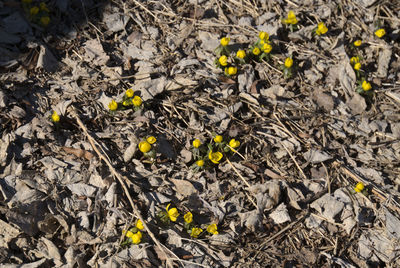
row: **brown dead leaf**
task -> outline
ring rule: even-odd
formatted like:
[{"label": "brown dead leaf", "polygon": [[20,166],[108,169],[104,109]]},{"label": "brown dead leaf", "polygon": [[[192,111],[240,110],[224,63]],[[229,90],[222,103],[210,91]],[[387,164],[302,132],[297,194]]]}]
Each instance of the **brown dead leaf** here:
[{"label": "brown dead leaf", "polygon": [[60,147],[68,154],[72,154],[79,158],[85,158],[87,160],[91,160],[94,156],[93,154],[85,150],[70,147],[62,146],[64,147]]}]

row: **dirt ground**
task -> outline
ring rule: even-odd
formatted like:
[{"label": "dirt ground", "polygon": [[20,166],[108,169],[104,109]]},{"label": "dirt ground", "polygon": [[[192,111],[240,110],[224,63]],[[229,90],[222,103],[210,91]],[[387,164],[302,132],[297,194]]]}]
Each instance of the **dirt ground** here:
[{"label": "dirt ground", "polygon": [[254,0],[124,1],[56,0],[32,1],[2,0],[0,4],[0,261],[4,267],[400,267],[400,209],[399,201],[400,167],[400,5],[398,1],[354,0],[258,1]]}]

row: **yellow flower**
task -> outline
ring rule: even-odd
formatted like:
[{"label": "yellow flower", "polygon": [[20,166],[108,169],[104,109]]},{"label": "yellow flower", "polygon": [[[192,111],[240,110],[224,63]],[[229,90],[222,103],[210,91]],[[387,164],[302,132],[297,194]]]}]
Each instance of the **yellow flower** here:
[{"label": "yellow flower", "polygon": [[193,147],[198,148],[200,147],[202,143],[201,142],[199,139],[195,139],[192,144],[193,144]]},{"label": "yellow flower", "polygon": [[191,212],[187,212],[184,216],[184,221],[187,223],[191,223],[193,220],[193,216]]},{"label": "yellow flower", "polygon": [[133,97],[134,93],[133,89],[130,89],[126,90],[126,94],[125,92],[126,97],[131,98]]},{"label": "yellow flower", "polygon": [[263,52],[268,54],[269,53],[272,51],[272,46],[270,44],[266,43],[263,45]]},{"label": "yellow flower", "polygon": [[123,231],[125,232],[125,236],[129,238],[133,238],[131,237],[135,234],[134,233],[128,230],[129,231]]},{"label": "yellow flower", "polygon": [[361,66],[361,62],[360,64],[359,62],[355,64],[354,67],[355,70],[360,70]]},{"label": "yellow flower", "polygon": [[171,204],[168,204],[166,208],[166,210],[168,214],[169,219],[174,222],[176,221],[179,215],[177,208],[173,208],[169,209],[169,208]]},{"label": "yellow flower", "polygon": [[223,46],[227,46],[229,44],[230,40],[230,38],[228,37],[223,37],[220,41],[221,45]]},{"label": "yellow flower", "polygon": [[153,144],[157,141],[155,137],[153,136],[151,136],[147,138],[146,141],[151,144]]},{"label": "yellow flower", "polygon": [[113,111],[117,110],[118,106],[118,105],[113,99],[109,104],[108,106],[111,111]]},{"label": "yellow flower", "polygon": [[375,31],[375,35],[379,38],[382,38],[386,33],[385,29],[381,28],[382,29],[379,29]]},{"label": "yellow flower", "polygon": [[362,40],[357,40],[353,42],[353,44],[356,48],[357,47],[361,46],[362,42]]},{"label": "yellow flower", "polygon": [[213,153],[211,150],[209,153],[209,158],[214,164],[218,164],[221,159],[222,159],[223,155],[221,152],[217,152]]},{"label": "yellow flower", "polygon": [[350,60],[350,63],[353,64],[358,63],[359,62],[359,58],[357,55],[356,57],[352,57]]},{"label": "yellow flower", "polygon": [[35,15],[39,13],[39,8],[36,6],[35,6],[30,9],[30,13],[31,15]]},{"label": "yellow flower", "polygon": [[362,82],[362,87],[364,91],[367,91],[371,89],[372,88],[370,83],[365,80]]},{"label": "yellow flower", "polygon": [[135,244],[139,244],[141,242],[142,234],[139,230],[137,233],[133,234],[130,238],[132,239],[132,243]]},{"label": "yellow flower", "polygon": [[288,14],[287,19],[284,20],[284,23],[289,24],[290,24],[294,25],[298,23],[298,21],[294,12],[293,11],[289,11]]},{"label": "yellow flower", "polygon": [[53,113],[51,117],[52,121],[55,123],[59,122],[60,120],[60,118],[57,112],[55,111],[53,111]]},{"label": "yellow flower", "polygon": [[246,54],[244,50],[238,50],[236,55],[237,57],[242,59],[245,58]]},{"label": "yellow flower", "polygon": [[146,153],[150,151],[151,150],[151,146],[150,143],[147,142],[147,141],[144,141],[140,142],[138,146],[140,151],[144,153]]},{"label": "yellow flower", "polygon": [[225,68],[225,73],[226,75],[230,75],[231,76],[236,74],[237,72],[237,68],[232,66],[228,68]]},{"label": "yellow flower", "polygon": [[319,22],[321,23],[318,23],[318,26],[316,31],[314,32],[318,35],[322,35],[325,34],[328,30],[328,29],[323,22]]},{"label": "yellow flower", "polygon": [[254,55],[259,55],[261,52],[259,48],[257,47],[255,47],[252,52],[253,52]]},{"label": "yellow flower", "polygon": [[[240,146],[240,141],[234,140],[236,139],[231,139],[229,143],[229,146],[233,148],[236,148]],[[235,152],[235,150],[231,149],[231,150]]]},{"label": "yellow flower", "polygon": [[227,60],[227,56],[223,55],[219,58],[219,62],[221,66],[227,66],[228,63],[227,62],[228,58]]},{"label": "yellow flower", "polygon": [[269,40],[269,36],[268,33],[261,31],[259,34],[260,41],[261,40],[265,40],[263,41],[268,40]]},{"label": "yellow flower", "polygon": [[138,230],[143,230],[144,229],[143,222],[139,219],[138,219],[136,224],[136,228],[140,229]]},{"label": "yellow flower", "polygon": [[201,167],[204,166],[204,160],[200,160],[196,161],[197,166]]},{"label": "yellow flower", "polygon": [[214,142],[217,143],[221,143],[223,141],[223,137],[220,135],[216,135],[214,138]]},{"label": "yellow flower", "polygon": [[216,224],[212,224],[207,227],[207,232],[208,232],[212,234],[217,235],[218,233],[217,229],[217,225]]},{"label": "yellow flower", "polygon": [[191,233],[190,235],[195,238],[196,238],[204,231],[200,228],[194,227],[193,229],[192,227]]},{"label": "yellow flower", "polygon": [[50,22],[50,18],[47,16],[43,16],[42,18],[41,16],[40,22],[43,26],[47,27]]},{"label": "yellow flower", "polygon": [[357,183],[356,187],[353,189],[357,192],[359,192],[363,191],[364,187],[364,184],[362,182],[358,182],[360,183]]},{"label": "yellow flower", "polygon": [[285,59],[284,67],[285,66],[287,68],[288,68],[292,67],[293,63],[293,59],[289,57]]},{"label": "yellow flower", "polygon": [[134,105],[134,106],[138,107],[141,106],[142,102],[142,100],[140,96],[134,96],[134,99],[133,97],[132,101]]},{"label": "yellow flower", "polygon": [[47,12],[49,12],[49,8],[48,10],[47,6],[45,2],[42,2],[39,4],[40,10]]}]

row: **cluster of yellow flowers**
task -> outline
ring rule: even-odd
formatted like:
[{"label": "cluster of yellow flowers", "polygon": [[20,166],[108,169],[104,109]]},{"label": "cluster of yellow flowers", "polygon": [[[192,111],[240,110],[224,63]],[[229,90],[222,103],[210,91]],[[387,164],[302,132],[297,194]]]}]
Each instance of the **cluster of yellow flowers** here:
[{"label": "cluster of yellow flowers", "polygon": [[[294,12],[295,11],[289,11],[286,18],[281,21],[288,26],[291,32],[298,29],[298,20]],[[327,33],[328,32],[328,28],[326,26],[323,22],[319,22],[316,28],[313,30],[316,35],[323,35]]]},{"label": "cluster of yellow flowers", "polygon": [[193,148],[192,150],[195,161],[193,168],[197,171],[206,167],[208,167],[214,164],[219,164],[225,153],[232,152],[236,152],[236,148],[240,147],[240,141],[233,139],[230,140],[229,143],[225,141],[221,135],[215,135],[213,139],[206,145],[204,144],[198,139],[193,140],[192,144]]},{"label": "cluster of yellow flowers", "polygon": [[124,96],[122,102],[118,103],[114,100],[111,101],[108,106],[110,110],[111,111],[115,111],[119,109],[126,109],[130,107],[131,107],[135,110],[137,110],[141,108],[143,102],[140,96],[134,95],[134,93],[133,89],[127,89]]},{"label": "cluster of yellow flowers", "polygon": [[120,245],[124,246],[132,244],[138,245],[141,241],[143,236],[141,231],[143,231],[144,227],[142,221],[139,219],[137,219],[135,226],[127,231],[123,231],[125,235],[128,238]]},{"label": "cluster of yellow flowers", "polygon": [[138,145],[139,150],[147,157],[150,158],[155,158],[156,153],[153,147],[157,140],[154,136],[150,136],[145,139],[141,141]]},{"label": "cluster of yellow flowers", "polygon": [[[183,215],[183,226],[184,228],[190,236],[194,238],[198,238],[203,232],[203,229],[194,223],[193,218],[193,214],[189,211]],[[163,222],[168,223],[173,222],[177,222],[178,218],[180,215],[177,208],[176,207],[170,208],[172,204],[168,204],[166,207],[165,211],[161,211],[157,214]],[[213,235],[217,235],[218,234],[218,230],[217,226],[214,222],[213,224],[209,224],[206,228],[207,232]]]},{"label": "cluster of yellow flowers", "polygon": [[22,5],[29,18],[32,22],[36,23],[44,27],[48,26],[50,22],[50,17],[49,15],[50,11],[47,6],[45,2],[40,2],[39,5],[35,5],[32,0],[22,0]]}]

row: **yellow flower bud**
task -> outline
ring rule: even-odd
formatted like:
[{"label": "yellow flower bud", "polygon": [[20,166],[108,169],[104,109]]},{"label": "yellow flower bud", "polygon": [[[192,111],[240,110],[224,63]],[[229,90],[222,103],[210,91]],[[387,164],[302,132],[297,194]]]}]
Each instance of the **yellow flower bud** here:
[{"label": "yellow flower bud", "polygon": [[132,239],[132,243],[135,244],[139,244],[141,241],[142,235],[140,231],[136,232],[138,233],[133,234],[130,238]]},{"label": "yellow flower bud", "polygon": [[233,148],[230,149],[235,152],[236,151],[232,149],[236,148],[240,146],[240,141],[234,140],[236,139],[231,139],[229,143],[229,146]]},{"label": "yellow flower bud", "polygon": [[193,220],[193,216],[191,212],[187,212],[184,216],[184,221],[187,223],[191,223]]},{"label": "yellow flower bud", "polygon": [[357,55],[356,57],[352,57],[350,60],[350,63],[353,64],[358,63],[359,62],[359,58]]},{"label": "yellow flower bud", "polygon": [[246,54],[244,50],[238,50],[236,55],[237,57],[242,59],[245,58]]},{"label": "yellow flower bud", "polygon": [[113,99],[109,104],[108,106],[111,111],[113,111],[117,110],[118,106],[117,101],[116,103]]},{"label": "yellow flower bud", "polygon": [[144,153],[146,153],[150,151],[151,150],[151,146],[150,143],[147,142],[147,141],[144,141],[140,142],[138,146],[140,151]]},{"label": "yellow flower bud", "polygon": [[204,166],[204,160],[201,159],[201,160],[196,161],[196,165],[200,167]]},{"label": "yellow flower bud", "polygon": [[355,64],[354,67],[355,70],[360,70],[361,68],[361,62],[360,64],[359,62]]},{"label": "yellow flower bud", "polygon": [[53,113],[51,117],[52,121],[55,123],[59,122],[60,120],[60,118],[57,112],[55,111],[53,111]]},{"label": "yellow flower bud", "polygon": [[42,18],[41,16],[40,23],[45,27],[47,27],[50,22],[50,18],[47,16],[43,16]]},{"label": "yellow flower bud", "polygon": [[367,91],[371,89],[372,87],[370,83],[365,80],[362,82],[362,87],[364,91]]},{"label": "yellow flower bud", "polygon": [[269,53],[272,51],[272,46],[270,44],[266,43],[263,45],[263,52],[268,54]]},{"label": "yellow flower bud", "polygon": [[236,74],[237,72],[237,68],[232,66],[228,68],[227,67],[227,72],[226,73],[231,76]]},{"label": "yellow flower bud", "polygon": [[133,97],[134,93],[133,89],[130,89],[126,90],[126,94],[125,92],[126,97],[131,98]]},{"label": "yellow flower bud", "polygon": [[39,8],[36,6],[32,7],[30,10],[30,14],[33,16],[38,14],[39,12]]},{"label": "yellow flower bud", "polygon": [[285,66],[287,68],[291,68],[293,64],[293,59],[289,57],[285,59],[284,67]]},{"label": "yellow flower bud", "polygon": [[42,2],[39,4],[40,10],[47,12],[49,12],[49,8],[48,10],[47,6],[45,2]]},{"label": "yellow flower bud", "polygon": [[192,227],[191,233],[190,235],[195,238],[196,238],[204,231],[200,228],[194,227],[193,229]]},{"label": "yellow flower bud", "polygon": [[134,96],[134,98],[132,100],[133,105],[136,107],[137,107],[141,106],[142,102],[142,100],[140,96]]},{"label": "yellow flower bud", "polygon": [[357,183],[356,187],[353,189],[357,192],[362,192],[364,189],[364,184],[362,182],[358,182],[360,183]]},{"label": "yellow flower bud", "polygon": [[151,136],[147,138],[146,141],[151,144],[153,144],[158,140],[153,136]]},{"label": "yellow flower bud", "polygon": [[202,144],[200,140],[199,139],[195,139],[192,144],[193,144],[194,149],[195,148],[199,148],[201,145]]},{"label": "yellow flower bud", "polygon": [[220,135],[216,135],[214,138],[214,142],[217,143],[221,143],[223,141],[223,137]]},{"label": "yellow flower bud", "polygon": [[228,58],[227,60],[227,56],[223,55],[219,58],[219,62],[221,66],[227,66],[228,63],[227,62]]},{"label": "yellow flower bud", "polygon": [[269,39],[269,37],[268,33],[261,31],[259,34],[259,36],[260,40],[264,40],[264,41]]},{"label": "yellow flower bud", "polygon": [[381,28],[382,29],[379,29],[375,31],[375,35],[379,38],[382,38],[386,33],[385,29]]},{"label": "yellow flower bud", "polygon": [[223,37],[220,41],[221,45],[223,46],[227,46],[229,44],[230,40],[230,38],[228,37]]},{"label": "yellow flower bud", "polygon": [[294,25],[298,23],[298,21],[294,12],[293,11],[289,11],[288,14],[287,19],[284,20],[285,25],[286,24],[290,24]]},{"label": "yellow flower bud", "polygon": [[316,31],[314,32],[318,35],[322,35],[325,34],[328,30],[328,29],[323,22],[319,22],[321,23],[318,23],[318,26]]},{"label": "yellow flower bud", "polygon": [[361,40],[357,40],[353,42],[354,46],[357,47],[361,46],[362,42]]},{"label": "yellow flower bud", "polygon": [[212,224],[207,227],[207,232],[212,233],[210,234],[216,235],[218,234],[217,227],[217,225],[216,224]]},{"label": "yellow flower bud", "polygon": [[252,52],[254,55],[259,55],[261,52],[259,48],[257,47],[255,47]]},{"label": "yellow flower bud", "polygon": [[143,222],[139,219],[138,219],[136,224],[136,228],[140,229],[138,230],[143,230],[144,229]]}]

